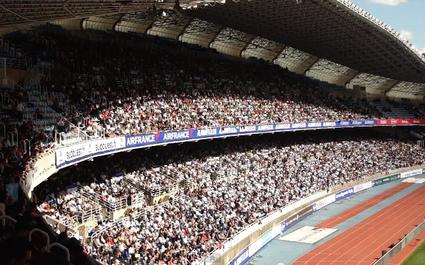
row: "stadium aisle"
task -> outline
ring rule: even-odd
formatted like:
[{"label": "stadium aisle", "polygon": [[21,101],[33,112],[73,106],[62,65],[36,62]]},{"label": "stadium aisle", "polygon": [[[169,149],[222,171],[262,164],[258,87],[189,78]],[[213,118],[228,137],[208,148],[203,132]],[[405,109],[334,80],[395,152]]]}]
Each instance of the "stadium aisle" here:
[{"label": "stadium aisle", "polygon": [[420,187],[420,184],[415,184],[390,197],[369,208],[336,226],[338,230],[329,236],[313,244],[308,244],[296,242],[283,241],[278,238],[287,235],[300,228],[306,226],[315,226],[332,217],[340,214],[350,208],[356,205],[372,198],[398,185],[401,181],[397,181],[373,188],[362,192],[356,195],[330,205],[313,214],[295,225],[274,239],[254,256],[247,264],[258,265],[290,264],[298,258],[307,253],[316,247],[340,234],[355,224],[359,223],[389,205]]}]

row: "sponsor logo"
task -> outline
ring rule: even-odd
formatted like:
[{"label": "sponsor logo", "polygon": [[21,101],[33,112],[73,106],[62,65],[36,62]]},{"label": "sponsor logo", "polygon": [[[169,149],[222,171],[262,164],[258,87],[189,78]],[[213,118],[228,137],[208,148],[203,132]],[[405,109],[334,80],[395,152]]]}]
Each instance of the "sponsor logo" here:
[{"label": "sponsor logo", "polygon": [[309,123],[308,122],[307,127],[311,127],[309,128],[314,127],[321,127],[321,123],[319,122],[311,122],[313,123]]},{"label": "sponsor logo", "polygon": [[293,128],[306,128],[306,123],[295,123],[290,126]]},{"label": "sponsor logo", "polygon": [[353,188],[353,192],[355,193],[371,188],[373,185],[371,181],[368,181],[368,182],[356,185]]},{"label": "sponsor logo", "polygon": [[423,173],[423,170],[421,169],[417,169],[419,170],[415,170],[401,173],[400,176],[400,178],[405,178],[414,176],[419,175]]},{"label": "sponsor logo", "polygon": [[284,232],[286,229],[286,222],[282,222],[281,225],[281,232]]},{"label": "sponsor logo", "polygon": [[366,120],[365,119],[364,124],[369,125],[374,125],[375,123],[375,121],[373,120]]},{"label": "sponsor logo", "polygon": [[285,222],[285,226],[288,227],[290,226],[297,221],[298,221],[299,217],[298,213],[295,217],[289,219]]},{"label": "sponsor logo", "polygon": [[324,127],[335,127],[336,126],[336,122],[323,122],[322,125]]},{"label": "sponsor logo", "polygon": [[95,144],[95,152],[97,152],[111,149],[115,149],[117,145],[115,141],[110,141],[112,142],[108,142]]},{"label": "sponsor logo", "polygon": [[234,265],[239,265],[243,263],[248,257],[249,259],[249,253],[247,249],[246,249],[243,253],[239,255],[239,257],[235,260]]},{"label": "sponsor logo", "polygon": [[259,125],[258,128],[259,131],[273,130],[274,128],[275,127],[271,124],[272,125]]},{"label": "sponsor logo", "polygon": [[359,120],[355,120],[351,122],[353,123],[351,124],[356,125],[363,125],[364,122]]},{"label": "sponsor logo", "polygon": [[65,153],[66,160],[70,160],[77,157],[84,155],[86,150],[85,146],[81,146],[81,147],[67,151]]},{"label": "sponsor logo", "polygon": [[275,127],[275,129],[289,129],[291,128],[291,124],[276,124]]},{"label": "sponsor logo", "polygon": [[184,139],[190,138],[190,132],[188,131],[180,131],[178,132],[167,132],[163,134],[163,140],[167,141],[171,140],[175,140]]},{"label": "sponsor logo", "polygon": [[350,126],[351,124],[351,122],[349,121],[341,121],[340,124],[342,126]]},{"label": "sponsor logo", "polygon": [[83,158],[88,158],[98,153],[102,153],[106,151],[112,151],[119,148],[125,147],[126,137],[116,137],[114,138],[110,138],[108,139],[91,141],[87,143],[61,148],[56,151],[56,167],[61,166],[63,163],[68,162],[76,163]]},{"label": "sponsor logo", "polygon": [[219,134],[227,134],[238,133],[238,129],[234,127],[227,127],[223,128],[220,128],[219,130]]},{"label": "sponsor logo", "polygon": [[256,127],[255,125],[253,126],[246,126],[240,127],[239,131],[242,132],[247,132],[256,131]]},{"label": "sponsor logo", "polygon": [[350,189],[343,190],[335,194],[335,199],[338,200],[343,199],[347,197],[348,197],[353,194],[353,188],[348,188]]},{"label": "sponsor logo", "polygon": [[205,136],[209,136],[216,135],[216,131],[218,131],[214,128],[210,128],[208,129],[198,129],[197,132],[197,136],[200,137]]},{"label": "sponsor logo", "polygon": [[151,135],[143,135],[128,137],[127,140],[127,145],[141,145],[151,143],[155,143],[156,141],[156,136],[153,134],[149,134]]},{"label": "sponsor logo", "polygon": [[373,182],[375,186],[384,184],[398,179],[400,177],[397,175],[391,175],[393,176],[389,176],[378,179],[373,181]]},{"label": "sponsor logo", "polygon": [[313,207],[313,211],[316,211],[334,202],[335,202],[335,195],[333,194],[331,195],[326,197],[320,200],[315,203],[314,203]]}]

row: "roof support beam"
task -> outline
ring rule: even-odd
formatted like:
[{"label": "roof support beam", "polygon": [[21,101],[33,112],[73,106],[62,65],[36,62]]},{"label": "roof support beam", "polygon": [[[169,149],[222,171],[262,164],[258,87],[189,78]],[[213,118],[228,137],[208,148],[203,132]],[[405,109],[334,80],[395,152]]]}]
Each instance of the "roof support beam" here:
[{"label": "roof support beam", "polygon": [[241,50],[239,54],[239,57],[242,57],[242,53],[245,51],[255,38],[255,36],[253,36],[248,40],[250,41],[247,41],[243,48]]},{"label": "roof support beam", "polygon": [[392,81],[385,89],[383,94],[386,96],[392,89],[393,88],[402,81],[396,80],[390,80]]},{"label": "roof support beam", "polygon": [[85,30],[84,23],[84,22],[89,20],[89,17],[81,19],[80,24],[80,26],[81,30]]},{"label": "roof support beam", "polygon": [[194,19],[192,16],[184,26],[177,36],[177,38],[175,39],[180,40],[180,37],[184,34],[186,29],[191,23]]},{"label": "roof support beam", "polygon": [[124,16],[126,14],[121,14],[120,16],[114,24],[113,23],[112,30],[115,31],[117,31],[115,29],[117,25],[121,20]]},{"label": "roof support beam", "polygon": [[285,50],[286,46],[284,44],[283,47],[276,55],[272,60],[272,63],[276,64],[275,63],[275,62],[283,52]]},{"label": "roof support beam", "polygon": [[218,31],[211,40],[208,44],[208,47],[211,48],[211,44],[215,41],[218,36],[222,31],[225,27],[223,26],[221,27],[220,27]]},{"label": "roof support beam", "polygon": [[350,70],[354,71],[352,75],[348,78],[346,79],[344,83],[344,87],[345,87],[356,77],[360,74],[362,73],[353,69]]},{"label": "roof support beam", "polygon": [[307,60],[302,64],[307,63],[307,64],[303,69],[302,71],[304,75],[308,72],[307,71],[311,69],[320,59],[321,58],[313,56],[309,58],[311,59],[311,62],[307,62],[310,61],[310,60]]},{"label": "roof support beam", "polygon": [[148,32],[153,26],[156,21],[154,17],[151,22],[149,24],[145,30],[145,32],[143,33],[147,34]]},{"label": "roof support beam", "polygon": [[342,86],[346,87],[347,84],[360,73],[360,72],[353,69],[349,69],[346,73],[342,74],[336,81],[335,83],[340,86]]}]

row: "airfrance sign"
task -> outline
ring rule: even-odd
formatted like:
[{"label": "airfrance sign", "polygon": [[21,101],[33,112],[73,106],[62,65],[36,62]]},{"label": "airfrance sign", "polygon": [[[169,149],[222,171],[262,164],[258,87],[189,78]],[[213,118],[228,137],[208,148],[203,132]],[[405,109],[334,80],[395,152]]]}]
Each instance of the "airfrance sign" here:
[{"label": "airfrance sign", "polygon": [[250,135],[254,133],[264,133],[286,131],[293,131],[315,129],[324,129],[346,127],[367,127],[375,125],[386,125],[390,124],[403,125],[410,125],[425,124],[425,120],[355,120],[353,121],[336,121],[314,122],[284,123],[237,126],[229,126],[218,128],[206,128],[192,129],[177,131],[169,131],[146,134],[131,135],[120,137],[109,138],[75,144],[74,146],[63,147],[56,150],[56,167],[60,168],[64,166],[76,163],[92,157],[115,152],[125,149],[131,149],[175,142],[181,142],[200,139],[211,139],[219,137],[235,136]]}]

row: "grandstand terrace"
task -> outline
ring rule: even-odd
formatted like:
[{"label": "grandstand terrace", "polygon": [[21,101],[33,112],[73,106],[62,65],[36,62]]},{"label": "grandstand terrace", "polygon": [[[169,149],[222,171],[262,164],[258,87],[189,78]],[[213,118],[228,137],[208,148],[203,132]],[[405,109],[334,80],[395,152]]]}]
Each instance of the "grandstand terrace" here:
[{"label": "grandstand terrace", "polygon": [[382,178],[396,179],[422,170],[425,157],[423,126],[425,122],[425,57],[390,27],[347,0],[226,0],[156,0],[58,1],[9,0],[0,2],[0,190],[1,248],[9,254],[0,256],[1,264],[159,264],[228,264],[237,260],[240,252],[289,214],[336,192]]},{"label": "grandstand terrace", "polygon": [[[348,131],[320,137],[315,133],[301,133],[290,136],[263,137],[254,139],[224,140],[209,143],[173,146],[151,151],[140,151],[97,161],[67,170],[41,186],[39,198],[43,201],[43,192],[54,189],[59,189],[77,181],[71,176],[79,176],[82,181],[80,191],[93,188],[93,183],[89,184],[92,178],[107,179],[119,174],[126,181],[145,194],[146,198],[152,197],[152,192],[142,184],[149,180],[151,186],[163,187],[161,194],[169,194],[168,198],[159,202],[146,200],[143,207],[128,204],[129,210],[121,220],[103,216],[98,217],[98,225],[89,225],[85,222],[79,222],[90,228],[87,235],[77,235],[84,237],[89,236],[90,240],[85,246],[87,252],[105,265],[110,258],[125,263],[154,263],[167,262],[183,264],[197,264],[242,230],[288,204],[309,196],[321,190],[327,190],[363,179],[378,172],[421,164],[425,158],[425,150],[414,142],[404,142],[384,137],[370,137],[370,132],[364,131],[348,136]],[[58,221],[70,211],[65,203],[63,208],[49,208],[52,215],[56,215]],[[111,182],[104,182],[106,192],[114,189]],[[177,190],[172,193],[166,186],[174,182]],[[62,191],[57,194],[52,193],[49,197],[58,199]],[[45,200],[40,206],[48,207],[49,203]],[[106,163],[115,166],[103,168]],[[101,191],[93,191],[101,197]],[[141,171],[144,175],[142,180],[139,176]],[[69,194],[75,194],[72,189]]]}]

